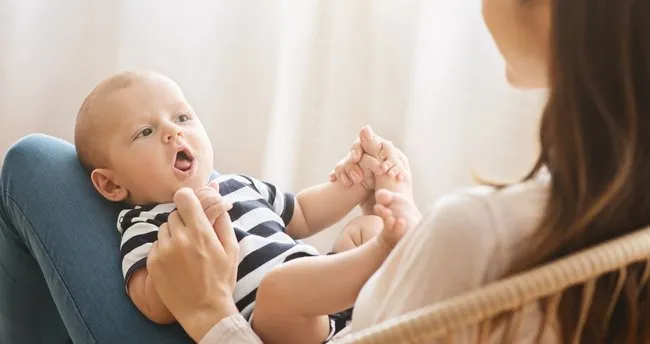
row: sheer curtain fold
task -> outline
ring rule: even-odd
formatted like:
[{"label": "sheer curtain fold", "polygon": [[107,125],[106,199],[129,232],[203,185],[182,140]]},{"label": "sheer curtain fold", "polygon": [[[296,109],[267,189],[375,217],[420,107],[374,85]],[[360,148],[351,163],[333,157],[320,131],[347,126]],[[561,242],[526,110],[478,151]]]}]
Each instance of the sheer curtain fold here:
[{"label": "sheer curtain fold", "polygon": [[[214,144],[216,168],[224,172],[248,173],[274,182],[289,191],[325,181],[329,171],[346,153],[360,126],[368,124],[404,149],[410,158],[416,186],[416,200],[422,207],[444,193],[472,184],[470,170],[488,177],[514,179],[522,174],[534,159],[536,148],[535,126],[545,95],[513,91],[504,83],[502,62],[480,18],[480,1],[404,0],[362,0],[186,1],[92,1],[0,0],[0,156],[19,137],[38,130],[70,140],[77,110],[83,98],[100,79],[118,70],[138,68],[159,70],[177,80],[207,128]],[[329,231],[311,240],[325,252],[337,230]]]}]

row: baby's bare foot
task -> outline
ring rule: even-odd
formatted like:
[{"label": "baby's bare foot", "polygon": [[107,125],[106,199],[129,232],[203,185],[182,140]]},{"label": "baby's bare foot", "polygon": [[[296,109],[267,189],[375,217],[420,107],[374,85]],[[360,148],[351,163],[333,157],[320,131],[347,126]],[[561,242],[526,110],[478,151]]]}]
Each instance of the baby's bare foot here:
[{"label": "baby's bare foot", "polygon": [[379,239],[381,243],[392,249],[399,241],[405,233],[415,227],[421,221],[421,215],[411,198],[401,193],[393,192],[386,190],[379,190],[376,194],[376,198],[377,204],[374,206],[375,214],[382,218],[384,225],[383,229],[379,236]]}]

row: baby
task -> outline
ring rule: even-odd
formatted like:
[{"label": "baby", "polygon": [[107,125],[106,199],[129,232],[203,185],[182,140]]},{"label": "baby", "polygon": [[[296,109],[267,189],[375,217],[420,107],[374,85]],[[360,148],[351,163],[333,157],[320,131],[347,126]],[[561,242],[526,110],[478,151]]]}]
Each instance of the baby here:
[{"label": "baby", "polygon": [[[361,287],[380,265],[406,229],[404,224],[387,223],[377,216],[363,216],[353,219],[344,229],[334,245],[331,255],[319,255],[316,249],[297,240],[313,235],[339,221],[356,206],[366,201],[373,194],[360,183],[347,187],[335,181],[307,188],[296,195],[284,193],[275,186],[246,175],[218,175],[210,182],[213,169],[213,150],[209,139],[198,117],[191,108],[178,85],[167,77],[151,72],[122,72],[101,82],[82,103],[75,128],[75,143],[80,161],[89,172],[92,184],[103,197],[114,202],[122,202],[130,208],[120,212],[117,226],[121,234],[120,255],[126,291],[137,308],[152,321],[161,324],[174,323],[174,318],[161,301],[147,273],[146,260],[150,247],[157,239],[158,229],[165,224],[170,216],[177,216],[173,197],[178,188],[187,187],[195,190],[208,219],[215,226],[227,226],[235,232],[240,248],[237,281],[233,297],[241,314],[250,320],[255,331],[267,343],[319,343],[327,341],[349,323],[349,312],[340,312],[352,306]],[[376,187],[409,194],[411,185],[374,167]],[[360,162],[365,174],[372,174],[372,158],[365,156]]]}]

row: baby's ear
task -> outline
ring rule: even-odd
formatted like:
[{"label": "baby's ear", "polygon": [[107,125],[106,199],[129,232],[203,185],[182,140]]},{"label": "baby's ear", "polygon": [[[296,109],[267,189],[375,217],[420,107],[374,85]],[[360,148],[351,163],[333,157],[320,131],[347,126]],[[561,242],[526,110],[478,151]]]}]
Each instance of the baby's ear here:
[{"label": "baby's ear", "polygon": [[91,179],[94,186],[99,193],[104,197],[109,200],[114,202],[118,202],[122,201],[126,199],[128,195],[128,190],[127,190],[116,182],[114,174],[111,170],[107,169],[94,169],[91,174]]}]

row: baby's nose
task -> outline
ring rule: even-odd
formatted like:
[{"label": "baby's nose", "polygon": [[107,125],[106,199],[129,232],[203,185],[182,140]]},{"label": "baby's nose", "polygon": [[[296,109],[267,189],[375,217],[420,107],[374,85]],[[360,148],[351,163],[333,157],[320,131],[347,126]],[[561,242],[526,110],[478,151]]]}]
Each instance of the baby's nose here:
[{"label": "baby's nose", "polygon": [[165,141],[168,142],[176,138],[177,137],[182,137],[183,135],[183,133],[181,129],[177,127],[176,127],[167,132],[165,136],[164,137]]}]

